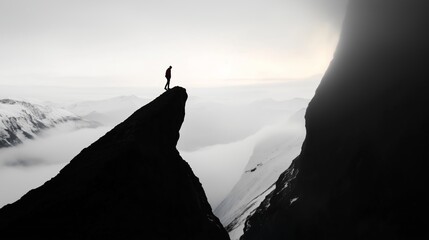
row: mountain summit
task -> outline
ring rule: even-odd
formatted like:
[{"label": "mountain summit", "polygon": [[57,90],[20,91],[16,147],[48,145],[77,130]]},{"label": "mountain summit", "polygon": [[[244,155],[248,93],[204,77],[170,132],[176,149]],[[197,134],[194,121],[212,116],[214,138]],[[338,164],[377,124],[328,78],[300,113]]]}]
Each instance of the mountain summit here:
[{"label": "mountain summit", "polygon": [[176,148],[180,129],[185,115],[186,89],[175,87],[135,112],[127,119],[79,154],[55,177],[36,189],[32,190],[16,202],[0,209],[0,231],[3,239],[136,239],[170,240],[174,239],[193,240],[227,240],[229,237],[219,221],[213,214],[203,189],[198,179],[193,173],[190,167],[180,156]]}]

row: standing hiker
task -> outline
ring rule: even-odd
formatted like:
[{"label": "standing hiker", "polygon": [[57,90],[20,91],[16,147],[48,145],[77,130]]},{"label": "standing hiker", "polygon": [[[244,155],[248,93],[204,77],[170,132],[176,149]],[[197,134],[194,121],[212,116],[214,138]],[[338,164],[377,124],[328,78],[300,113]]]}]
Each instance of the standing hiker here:
[{"label": "standing hiker", "polygon": [[170,85],[171,73],[172,66],[168,66],[170,67],[166,70],[165,76],[167,80],[167,82],[164,88],[165,90],[169,90],[170,89]]}]

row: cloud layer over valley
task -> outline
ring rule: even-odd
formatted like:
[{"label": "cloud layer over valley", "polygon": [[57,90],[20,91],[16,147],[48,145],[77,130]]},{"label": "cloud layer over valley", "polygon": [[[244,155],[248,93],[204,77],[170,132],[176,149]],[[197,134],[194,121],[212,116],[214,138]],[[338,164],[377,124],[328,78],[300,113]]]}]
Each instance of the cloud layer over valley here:
[{"label": "cloud layer over valley", "polygon": [[[188,89],[189,98],[187,103],[185,121],[180,132],[181,136],[178,144],[178,148],[183,158],[188,161],[203,185],[213,207],[217,206],[234,186],[244,171],[255,146],[262,141],[280,133],[286,133],[291,130],[287,123],[289,118],[305,108],[317,84],[317,79],[311,79],[298,82],[293,80],[288,83],[257,85],[239,88],[235,87],[212,89]],[[88,146],[120,122],[124,120],[133,112],[148,102],[151,97],[124,96],[101,100],[81,101],[62,103],[64,108],[79,115],[83,115],[84,119],[101,122],[102,126],[97,128],[73,130],[67,125],[47,131],[34,140],[25,141],[21,146],[0,150],[0,193],[0,206],[14,201],[29,190],[42,184],[53,176],[76,155],[84,148]],[[303,136],[302,129],[298,129]]]}]

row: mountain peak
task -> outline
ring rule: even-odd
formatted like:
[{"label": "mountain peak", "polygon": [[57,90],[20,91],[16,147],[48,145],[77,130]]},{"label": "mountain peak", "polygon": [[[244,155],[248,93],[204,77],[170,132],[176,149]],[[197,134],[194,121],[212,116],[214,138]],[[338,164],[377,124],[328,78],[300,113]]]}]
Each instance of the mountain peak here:
[{"label": "mountain peak", "polygon": [[15,203],[6,206],[0,210],[0,230],[3,236],[20,239],[29,237],[49,239],[53,238],[70,239],[196,239],[222,240],[229,238],[219,221],[213,214],[201,184],[188,165],[180,156],[176,148],[180,128],[184,119],[187,96],[185,88],[175,87],[138,110],[127,119],[79,154],[55,177],[40,187],[31,191]]},{"label": "mountain peak", "polygon": [[[160,95],[159,97],[136,111],[125,121],[116,126],[110,133],[118,135],[116,137],[125,139],[123,141],[134,140],[130,137],[141,137],[142,135],[149,136],[160,135],[152,142],[148,142],[149,146],[153,147],[157,146],[163,150],[170,149],[168,150],[175,149],[179,136],[179,131],[183,122],[185,113],[185,106],[188,96],[185,89],[181,87],[175,87]],[[147,128],[148,125],[154,126],[151,128]]]}]

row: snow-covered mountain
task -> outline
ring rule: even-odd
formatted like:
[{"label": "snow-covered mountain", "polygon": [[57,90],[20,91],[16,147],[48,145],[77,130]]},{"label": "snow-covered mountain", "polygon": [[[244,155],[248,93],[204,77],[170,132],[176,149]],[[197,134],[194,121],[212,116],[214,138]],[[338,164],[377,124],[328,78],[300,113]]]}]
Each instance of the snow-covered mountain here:
[{"label": "snow-covered mountain", "polygon": [[76,128],[97,127],[99,124],[93,121],[88,121],[64,109],[30,103],[25,101],[20,101],[9,99],[0,99],[0,148],[13,146],[21,143],[26,139],[33,139],[43,130],[57,126],[64,123],[73,123]]},{"label": "snow-covered mountain", "polygon": [[242,235],[245,222],[247,218],[253,214],[256,209],[270,192],[275,188],[275,183],[281,173],[287,169],[295,157],[299,154],[305,135],[304,119],[305,109],[302,109],[295,114],[291,116],[286,124],[287,127],[266,139],[256,146],[241,178],[229,194],[215,210],[215,214],[219,217],[222,223],[226,228],[232,240],[238,240]]}]

